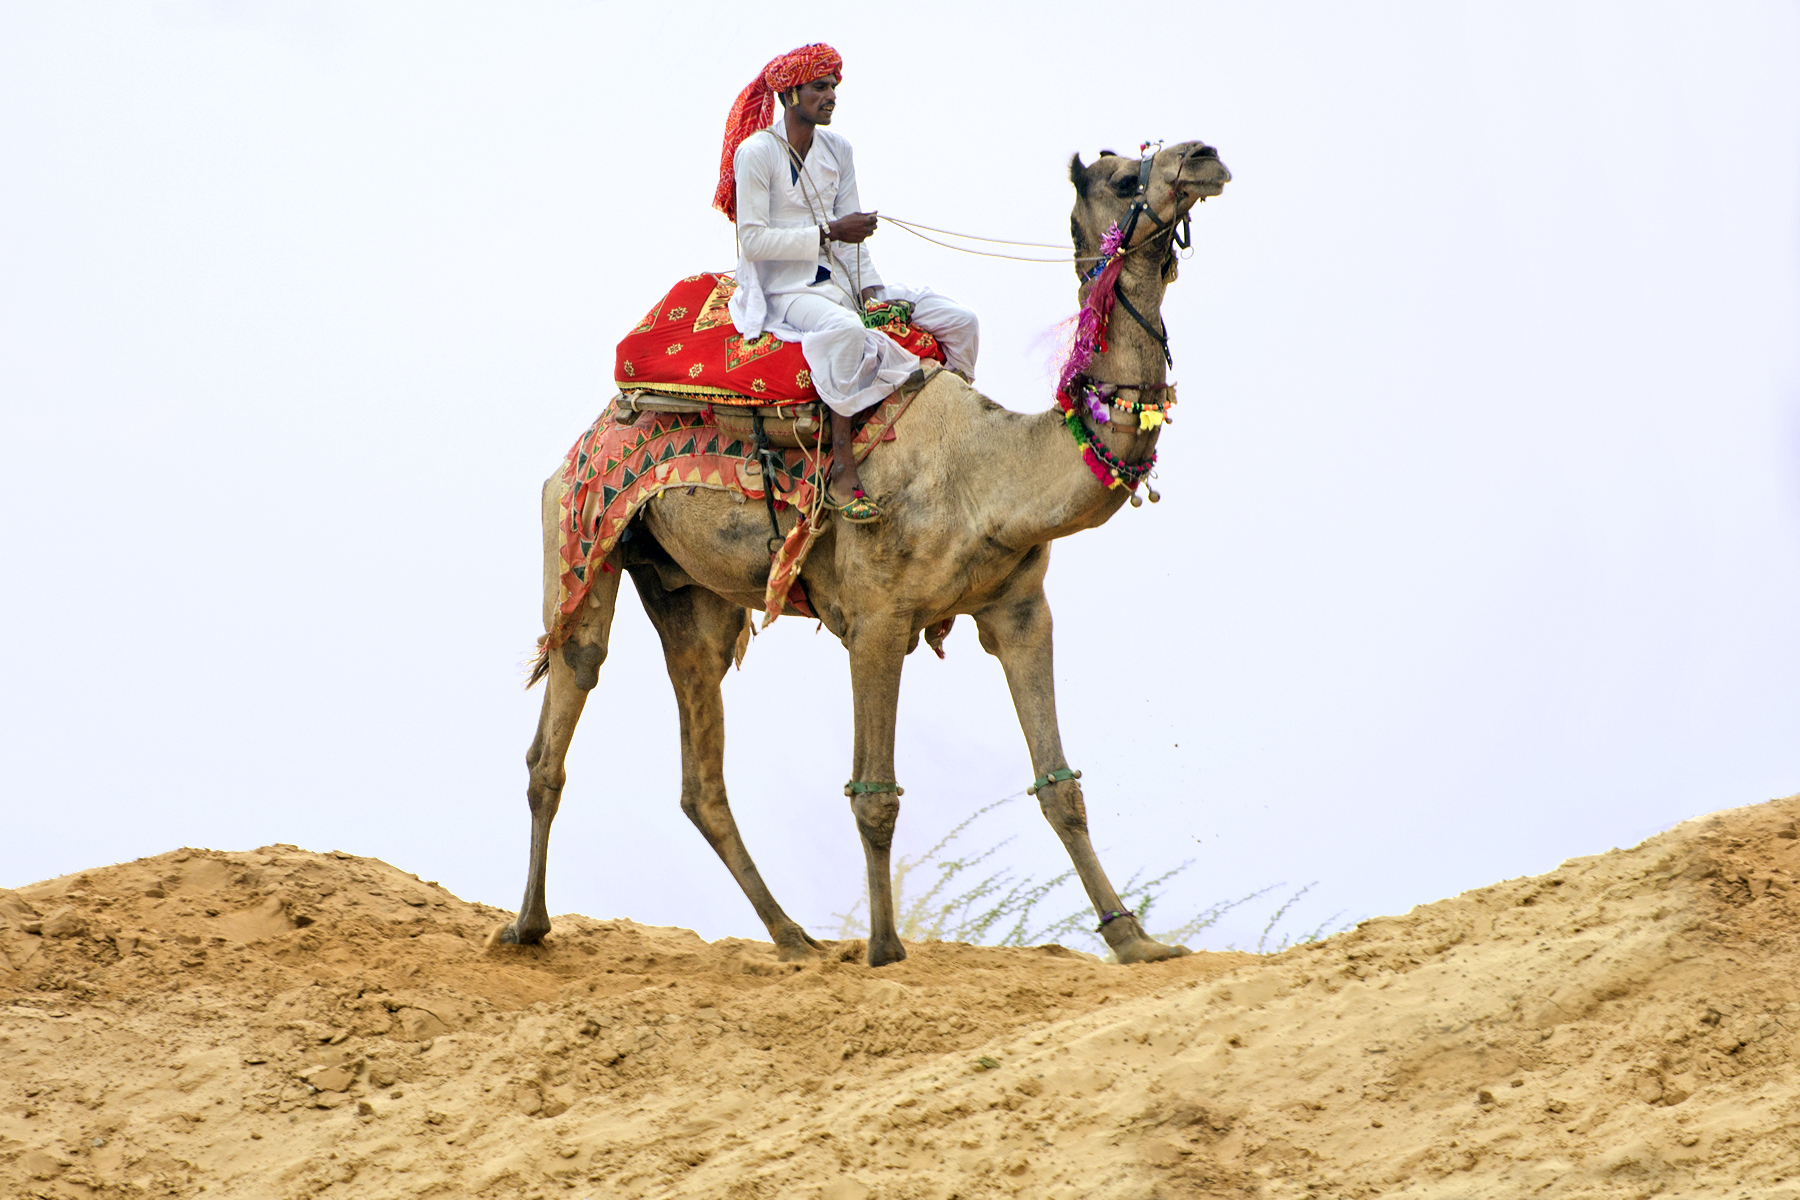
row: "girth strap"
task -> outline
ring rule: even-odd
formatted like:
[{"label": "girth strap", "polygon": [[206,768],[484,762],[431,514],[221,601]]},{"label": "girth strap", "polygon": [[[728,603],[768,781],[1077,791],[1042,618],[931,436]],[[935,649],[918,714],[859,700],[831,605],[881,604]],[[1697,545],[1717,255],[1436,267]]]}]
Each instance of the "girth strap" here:
[{"label": "girth strap", "polygon": [[763,488],[766,507],[773,534],[768,541],[767,548],[771,557],[777,554],[785,540],[776,513],[774,495],[774,470],[777,456],[770,443],[760,413],[752,413],[752,431],[763,473]]}]

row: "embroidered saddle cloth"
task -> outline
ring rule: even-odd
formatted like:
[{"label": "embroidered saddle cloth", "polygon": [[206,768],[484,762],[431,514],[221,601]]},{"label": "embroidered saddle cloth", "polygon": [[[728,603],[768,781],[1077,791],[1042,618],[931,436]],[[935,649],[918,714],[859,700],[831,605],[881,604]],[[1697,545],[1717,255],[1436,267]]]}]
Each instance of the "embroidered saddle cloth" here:
[{"label": "embroidered saddle cloth", "polygon": [[[831,454],[811,448],[779,448],[772,480],[766,474],[753,442],[720,426],[709,406],[698,411],[635,411],[616,399],[569,450],[559,477],[560,551],[562,565],[555,625],[540,641],[540,654],[562,647],[598,573],[616,568],[607,561],[634,515],[648,501],[666,490],[707,488],[732,492],[761,508],[765,488],[773,484],[777,510],[795,509],[799,515],[773,559],[764,599],[765,627],[784,611],[814,616],[798,578],[806,556],[828,518],[820,507]],[[896,423],[918,393],[939,374],[938,364],[927,362],[919,374],[873,408],[851,442],[857,462],[864,460],[879,442],[894,440]]]},{"label": "embroidered saddle cloth", "polygon": [[[745,339],[732,324],[727,305],[738,284],[729,274],[701,273],[679,281],[617,345],[615,377],[622,391],[643,390],[704,399],[719,405],[777,405],[819,400],[799,342],[785,342],[766,332],[757,339]],[[911,324],[905,305],[896,305],[863,315],[866,324],[879,329],[921,359],[946,359],[934,336]]]}]

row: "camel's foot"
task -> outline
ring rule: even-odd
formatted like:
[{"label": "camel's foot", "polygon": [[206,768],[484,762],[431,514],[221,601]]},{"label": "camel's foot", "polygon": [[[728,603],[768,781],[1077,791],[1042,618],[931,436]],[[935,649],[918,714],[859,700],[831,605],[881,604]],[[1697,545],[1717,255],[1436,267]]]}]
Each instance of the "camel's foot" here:
[{"label": "camel's foot", "polygon": [[539,945],[550,930],[550,924],[547,920],[539,922],[528,921],[524,916],[520,916],[510,923],[496,930],[489,940],[490,944],[523,945]]},{"label": "camel's foot", "polygon": [[791,923],[779,929],[771,931],[771,937],[775,944],[779,961],[787,962],[816,960],[825,956],[826,948],[797,925]]},{"label": "camel's foot", "polygon": [[1135,916],[1122,916],[1102,926],[1102,935],[1119,963],[1130,964],[1162,961],[1191,954],[1187,947],[1158,942],[1145,934]]},{"label": "camel's foot", "polygon": [[898,938],[881,938],[872,936],[868,941],[868,966],[879,967],[903,960],[907,957],[907,952]]},{"label": "camel's foot", "polygon": [[1160,961],[1190,955],[1191,951],[1186,946],[1165,944],[1146,937],[1142,937],[1113,950],[1119,963],[1128,964]]}]

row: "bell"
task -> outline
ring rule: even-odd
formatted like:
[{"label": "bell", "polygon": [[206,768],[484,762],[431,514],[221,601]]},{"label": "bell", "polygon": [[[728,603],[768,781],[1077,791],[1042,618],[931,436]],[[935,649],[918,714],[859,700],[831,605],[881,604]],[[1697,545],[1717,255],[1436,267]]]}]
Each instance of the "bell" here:
[{"label": "bell", "polygon": [[1134,493],[1129,496],[1130,504],[1133,508],[1137,508],[1142,507],[1143,501],[1141,497]]},{"label": "bell", "polygon": [[1151,503],[1158,503],[1160,500],[1160,494],[1152,488],[1147,487],[1146,492]]}]

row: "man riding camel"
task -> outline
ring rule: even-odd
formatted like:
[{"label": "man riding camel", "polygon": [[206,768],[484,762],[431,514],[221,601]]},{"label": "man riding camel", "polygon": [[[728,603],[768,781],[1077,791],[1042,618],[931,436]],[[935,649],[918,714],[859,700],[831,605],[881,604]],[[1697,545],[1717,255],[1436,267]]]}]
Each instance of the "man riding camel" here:
[{"label": "man riding camel", "polygon": [[[784,341],[799,341],[816,390],[831,411],[833,459],[827,498],[846,520],[862,524],[880,518],[880,509],[862,490],[851,448],[851,417],[886,398],[919,367],[919,359],[884,334],[864,327],[860,313],[870,302],[906,302],[914,324],[940,340],[950,368],[972,379],[978,348],[978,323],[975,314],[930,290],[883,283],[865,244],[878,226],[878,214],[860,212],[851,145],[829,129],[843,68],[840,54],[823,43],[804,46],[770,62],[735,101],[727,120],[715,206],[736,223],[740,257],[729,312],[737,331],[748,340],[768,332]],[[778,93],[783,107],[778,119],[773,102]]]}]

